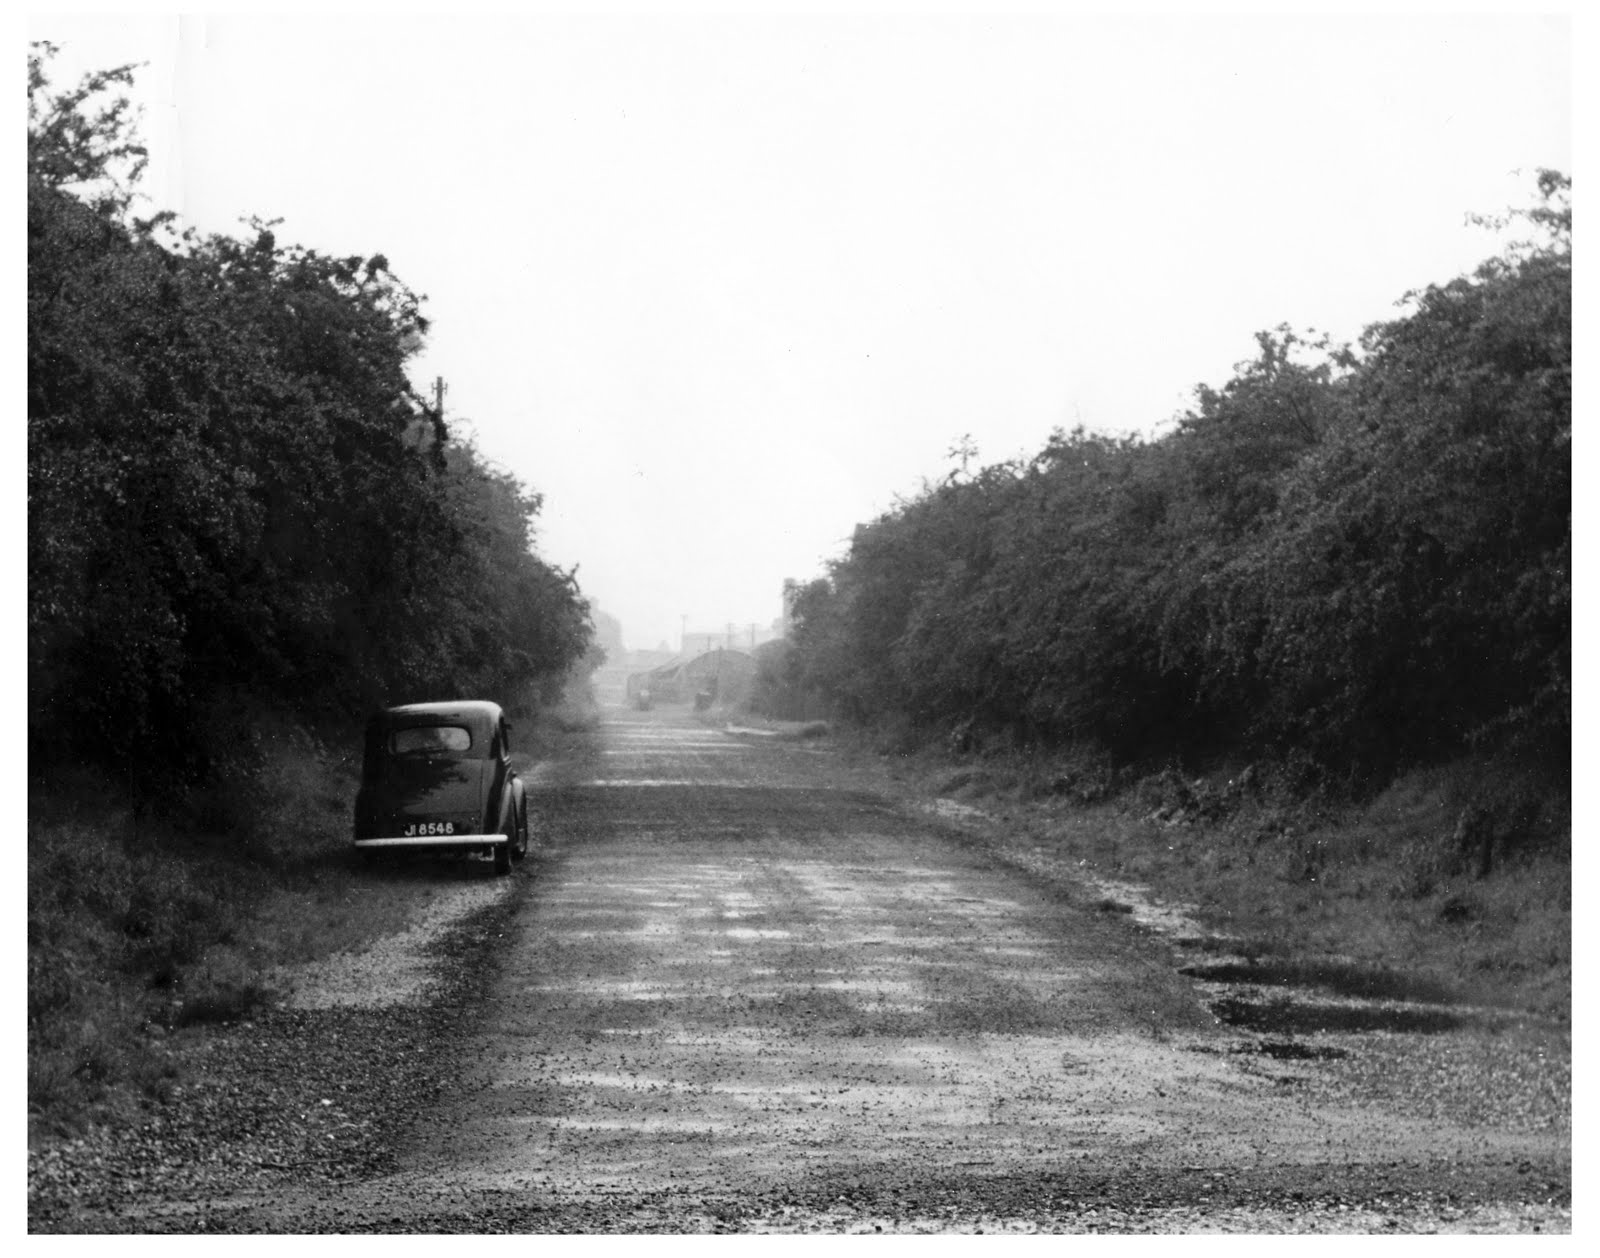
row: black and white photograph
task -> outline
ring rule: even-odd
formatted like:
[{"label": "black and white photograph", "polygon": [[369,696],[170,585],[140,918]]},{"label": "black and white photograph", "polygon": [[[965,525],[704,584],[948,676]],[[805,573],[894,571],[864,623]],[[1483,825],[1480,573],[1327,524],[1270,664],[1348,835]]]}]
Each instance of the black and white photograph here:
[{"label": "black and white photograph", "polygon": [[1577,18],[1569,11],[1034,9],[1006,13],[871,5],[833,13],[792,8],[28,14],[25,673],[27,1234],[373,1235],[920,1237],[1573,1235],[1572,165]]}]

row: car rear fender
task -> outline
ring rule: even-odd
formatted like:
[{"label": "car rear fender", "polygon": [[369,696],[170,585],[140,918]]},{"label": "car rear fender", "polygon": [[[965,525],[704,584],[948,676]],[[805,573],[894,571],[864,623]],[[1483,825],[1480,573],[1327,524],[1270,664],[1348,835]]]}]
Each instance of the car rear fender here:
[{"label": "car rear fender", "polygon": [[527,815],[526,794],[524,785],[520,779],[514,778],[512,783],[513,807],[513,821],[517,828],[518,833],[526,837],[527,823]]},{"label": "car rear fender", "polygon": [[505,833],[513,833],[522,815],[524,787],[514,772],[507,772],[506,788],[501,793],[498,821],[498,831]]}]

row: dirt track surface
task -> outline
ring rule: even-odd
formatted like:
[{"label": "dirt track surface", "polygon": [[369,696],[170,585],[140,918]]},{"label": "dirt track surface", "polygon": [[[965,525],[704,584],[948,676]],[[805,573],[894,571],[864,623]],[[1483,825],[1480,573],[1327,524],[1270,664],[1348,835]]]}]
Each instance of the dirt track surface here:
[{"label": "dirt track surface", "polygon": [[[360,1174],[304,1176],[261,1188],[124,1201],[118,1227],[264,1231],[712,1231],[823,1232],[1568,1230],[1571,1139],[1563,1128],[1459,1121],[1324,1085],[1314,1053],[1262,1056],[1259,1043],[1219,1023],[1200,984],[1178,973],[1167,945],[1123,916],[1097,911],[1104,889],[1042,881],[948,821],[904,807],[838,773],[830,755],[773,739],[711,731],[680,712],[613,712],[598,734],[530,777],[546,839],[496,920],[495,962],[446,1045],[461,1064],[387,1157]],[[322,973],[297,998],[305,1010],[338,1003],[339,975]],[[415,956],[396,962],[395,1004],[416,999]],[[368,956],[358,990],[366,1011],[383,967]],[[481,906],[483,887],[466,884],[462,912]]]}]

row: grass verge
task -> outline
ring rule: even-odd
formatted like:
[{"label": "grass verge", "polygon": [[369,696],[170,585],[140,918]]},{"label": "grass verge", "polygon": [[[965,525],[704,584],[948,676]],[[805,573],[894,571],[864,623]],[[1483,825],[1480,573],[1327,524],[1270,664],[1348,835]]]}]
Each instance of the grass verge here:
[{"label": "grass verge", "polygon": [[[1347,995],[1489,1005],[1571,1022],[1571,933],[1570,786],[1533,771],[1479,758],[1411,772],[1364,799],[1307,791],[1282,767],[1246,765],[1187,775],[1170,768],[1135,776],[1081,750],[1046,756],[1002,748],[959,755],[858,733],[841,740],[858,754],[873,754],[918,795],[954,799],[1005,821],[1012,845],[1106,881],[1139,884],[1161,902],[1186,905],[1229,955],[1242,956],[1259,981],[1316,986]],[[1127,909],[1113,894],[1102,906],[1107,912]]]},{"label": "grass verge", "polygon": [[[353,782],[343,760],[288,723],[277,722],[261,737],[253,755],[229,766],[216,784],[158,815],[133,813],[110,780],[87,769],[31,784],[29,804],[28,981],[28,1086],[30,1131],[63,1132],[164,1099],[180,1073],[169,1038],[187,1027],[245,1016],[270,994],[266,974],[275,963],[337,947],[344,938],[318,906],[347,894],[356,874],[345,849]],[[284,912],[278,905],[285,897],[306,901],[301,912]]]},{"label": "grass verge", "polygon": [[[110,778],[85,769],[30,783],[28,890],[28,1095],[30,1140],[74,1133],[97,1121],[129,1119],[164,1100],[182,1077],[183,1046],[207,1024],[235,1022],[276,996],[274,976],[289,967],[344,951],[361,951],[377,939],[404,930],[433,893],[429,876],[407,866],[364,868],[349,845],[350,823],[360,758],[360,729],[325,731],[320,739],[281,715],[249,705],[228,716],[215,744],[240,749],[217,769],[213,783],[160,816],[136,816]],[[580,694],[565,700],[544,717],[517,723],[518,754],[537,758],[596,719],[592,703]]]}]

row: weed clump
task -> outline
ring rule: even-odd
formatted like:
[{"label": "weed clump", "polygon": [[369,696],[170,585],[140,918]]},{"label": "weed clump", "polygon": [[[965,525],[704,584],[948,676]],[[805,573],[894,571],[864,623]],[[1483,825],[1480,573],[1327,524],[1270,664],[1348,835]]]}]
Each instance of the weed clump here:
[{"label": "weed clump", "polygon": [[116,780],[82,768],[31,783],[29,825],[27,1018],[30,1116],[49,1129],[68,1131],[98,1114],[163,1099],[176,1073],[164,1041],[169,1030],[245,1017],[271,995],[261,962],[244,944],[259,904],[284,885],[340,878],[351,786],[347,765],[310,733],[265,711],[241,711],[209,732],[220,753],[203,780],[162,800],[159,808],[134,808]]},{"label": "weed clump", "polygon": [[[1026,826],[1028,842],[1071,866],[1148,885],[1159,898],[1196,905],[1202,919],[1227,935],[1229,950],[1286,964],[1318,956],[1343,956],[1370,985],[1375,975],[1410,992],[1449,990],[1453,998],[1522,1009],[1559,1019],[1570,1016],[1571,942],[1570,784],[1537,765],[1476,756],[1411,771],[1367,790],[1308,774],[1304,756],[1245,764],[1113,766],[1078,747],[1044,752],[929,754],[925,782],[936,794],[968,799],[1003,796],[1026,806],[1009,818]],[[1090,905],[1107,914],[1117,911],[1109,900]]]}]

